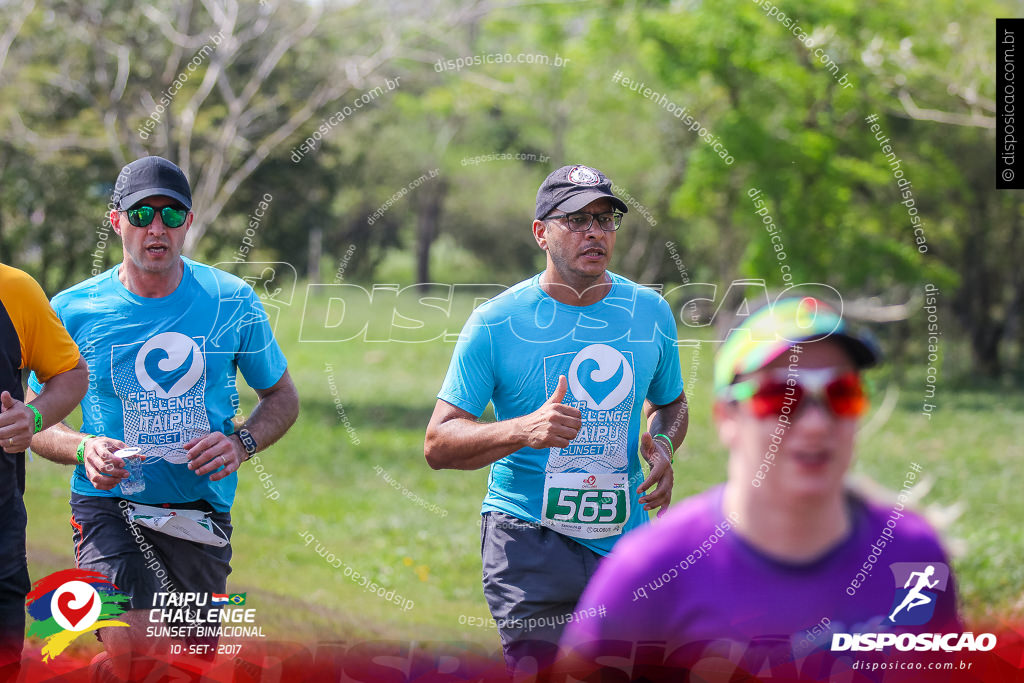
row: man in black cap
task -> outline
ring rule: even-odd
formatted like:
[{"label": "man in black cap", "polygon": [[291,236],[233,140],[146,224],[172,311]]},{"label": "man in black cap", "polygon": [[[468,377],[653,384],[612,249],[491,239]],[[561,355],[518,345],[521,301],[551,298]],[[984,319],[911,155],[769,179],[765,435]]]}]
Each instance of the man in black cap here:
[{"label": "man in black cap", "polygon": [[[25,630],[25,600],[30,588],[25,546],[26,513],[23,498],[25,487],[25,452],[34,434],[69,414],[85,394],[88,384],[88,369],[76,346],[53,312],[42,289],[27,273],[0,263],[0,600],[0,683],[17,678]],[[47,379],[47,390],[32,401],[23,401],[22,368],[30,369]]]},{"label": "man in black cap", "polygon": [[[546,269],[477,308],[463,329],[426,433],[425,456],[432,468],[473,469],[491,465],[488,491],[483,503],[481,536],[484,592],[498,628],[509,669],[528,656],[536,661],[525,667],[545,668],[555,656],[557,639],[566,623],[579,618],[600,618],[600,614],[572,614],[578,599],[598,563],[622,535],[648,521],[649,511],[669,505],[673,478],[671,459],[687,432],[687,409],[676,342],[676,325],[670,306],[655,292],[607,270],[626,205],[612,193],[610,181],[597,169],[575,164],[552,172],[538,190],[533,235],[547,257]],[[497,422],[478,421],[488,403],[493,403]],[[637,452],[651,465],[650,475],[644,478]],[[641,433],[641,412],[646,413],[648,430]]]},{"label": "man in black cap", "polygon": [[[213,655],[210,638],[203,639],[195,624],[197,611],[206,620],[210,593],[225,593],[230,558],[231,508],[242,463],[280,438],[298,416],[298,395],[261,303],[250,286],[237,277],[181,256],[181,249],[193,218],[190,186],[182,170],[166,159],[150,155],[124,166],[116,182],[110,221],[123,243],[123,263],[55,296],[52,305],[95,372],[82,406],[84,424],[80,431],[61,423],[34,436],[32,450],[57,462],[76,465],[70,489],[76,566],[100,572],[131,597],[130,610],[121,617],[130,627],[106,627],[99,632],[110,656],[101,668],[123,679],[141,680],[146,671],[135,655],[148,651],[155,642],[146,629],[200,643],[192,652]],[[259,396],[257,407],[241,427],[234,425],[237,369]],[[114,452],[124,447],[140,448],[142,481],[127,481],[126,460]],[[193,604],[171,604],[185,612],[153,610],[168,605],[168,593],[176,591],[194,595]],[[40,385],[34,376],[29,385],[37,392]]]}]

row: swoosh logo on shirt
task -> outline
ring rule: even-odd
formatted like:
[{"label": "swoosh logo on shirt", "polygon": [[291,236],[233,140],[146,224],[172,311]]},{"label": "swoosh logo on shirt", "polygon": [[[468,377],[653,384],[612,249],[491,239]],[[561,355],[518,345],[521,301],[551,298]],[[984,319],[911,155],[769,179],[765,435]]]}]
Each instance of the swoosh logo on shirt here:
[{"label": "swoosh logo on shirt", "polygon": [[194,387],[203,375],[205,365],[203,355],[195,341],[189,337],[177,332],[164,332],[149,339],[138,352],[135,363],[136,375],[141,385],[145,390],[154,392],[160,398],[169,398],[182,395]]},{"label": "swoosh logo on shirt", "polygon": [[633,388],[634,374],[625,356],[615,348],[604,344],[593,344],[582,349],[571,362],[568,374],[569,387],[576,398],[586,401],[590,410],[607,410],[618,405],[629,396]]}]

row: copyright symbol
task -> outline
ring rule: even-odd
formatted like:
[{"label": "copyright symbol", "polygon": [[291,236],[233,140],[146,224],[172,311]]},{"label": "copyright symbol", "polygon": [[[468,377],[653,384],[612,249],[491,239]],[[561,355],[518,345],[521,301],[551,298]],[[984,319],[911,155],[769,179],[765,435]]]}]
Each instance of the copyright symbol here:
[{"label": "copyright symbol", "polygon": [[1013,180],[1015,175],[1012,169],[1007,168],[1002,171],[1001,175],[1003,180],[1008,182]]}]

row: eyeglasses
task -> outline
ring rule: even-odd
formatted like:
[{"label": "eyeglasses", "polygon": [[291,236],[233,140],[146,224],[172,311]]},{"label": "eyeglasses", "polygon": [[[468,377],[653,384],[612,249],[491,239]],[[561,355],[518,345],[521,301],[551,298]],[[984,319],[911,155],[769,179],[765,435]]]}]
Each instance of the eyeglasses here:
[{"label": "eyeglasses", "polygon": [[[127,215],[129,223],[136,227],[146,227],[150,225],[154,219],[158,209],[150,206],[143,205],[124,211]],[[159,209],[163,224],[168,228],[178,228],[184,224],[188,214],[188,209],[166,206]]]},{"label": "eyeglasses", "polygon": [[573,232],[585,232],[589,231],[596,217],[599,227],[605,231],[615,231],[619,229],[624,214],[620,212],[610,212],[598,214],[594,214],[583,212],[568,213],[570,214],[549,215],[544,220],[565,218],[568,229]]},{"label": "eyeglasses", "polygon": [[795,376],[786,369],[777,370],[762,378],[757,378],[730,385],[723,390],[724,398],[734,401],[750,401],[751,412],[758,418],[777,418],[791,412],[782,410],[789,405],[794,415],[808,397],[826,408],[836,417],[845,418],[859,417],[867,410],[868,402],[859,374],[855,372],[838,373],[832,369],[820,369],[801,369]]}]

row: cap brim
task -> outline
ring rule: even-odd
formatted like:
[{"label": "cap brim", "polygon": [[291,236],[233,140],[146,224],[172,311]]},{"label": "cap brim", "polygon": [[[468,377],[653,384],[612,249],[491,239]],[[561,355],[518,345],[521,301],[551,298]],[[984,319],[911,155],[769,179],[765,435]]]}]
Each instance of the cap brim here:
[{"label": "cap brim", "polygon": [[628,207],[623,201],[613,195],[597,190],[593,190],[577,194],[558,205],[554,208],[567,212],[578,211],[597,199],[607,198],[612,201],[614,207],[624,213],[628,213]]},{"label": "cap brim", "polygon": [[840,333],[835,335],[839,341],[844,344],[858,368],[863,369],[875,366],[881,359],[881,350],[875,346],[873,340]]},{"label": "cap brim", "polygon": [[871,342],[843,332],[834,332],[826,335],[813,335],[792,341],[784,340],[753,364],[741,365],[732,379],[737,376],[752,373],[765,367],[792,347],[802,343],[833,339],[843,345],[851,357],[858,369],[865,369],[876,365],[880,359],[880,350],[874,348]]},{"label": "cap brim", "polygon": [[118,202],[118,209],[123,210],[146,198],[156,196],[165,196],[175,200],[183,204],[187,209],[191,210],[192,206],[191,200],[180,193],[176,191],[164,188],[147,188],[122,197]]}]

